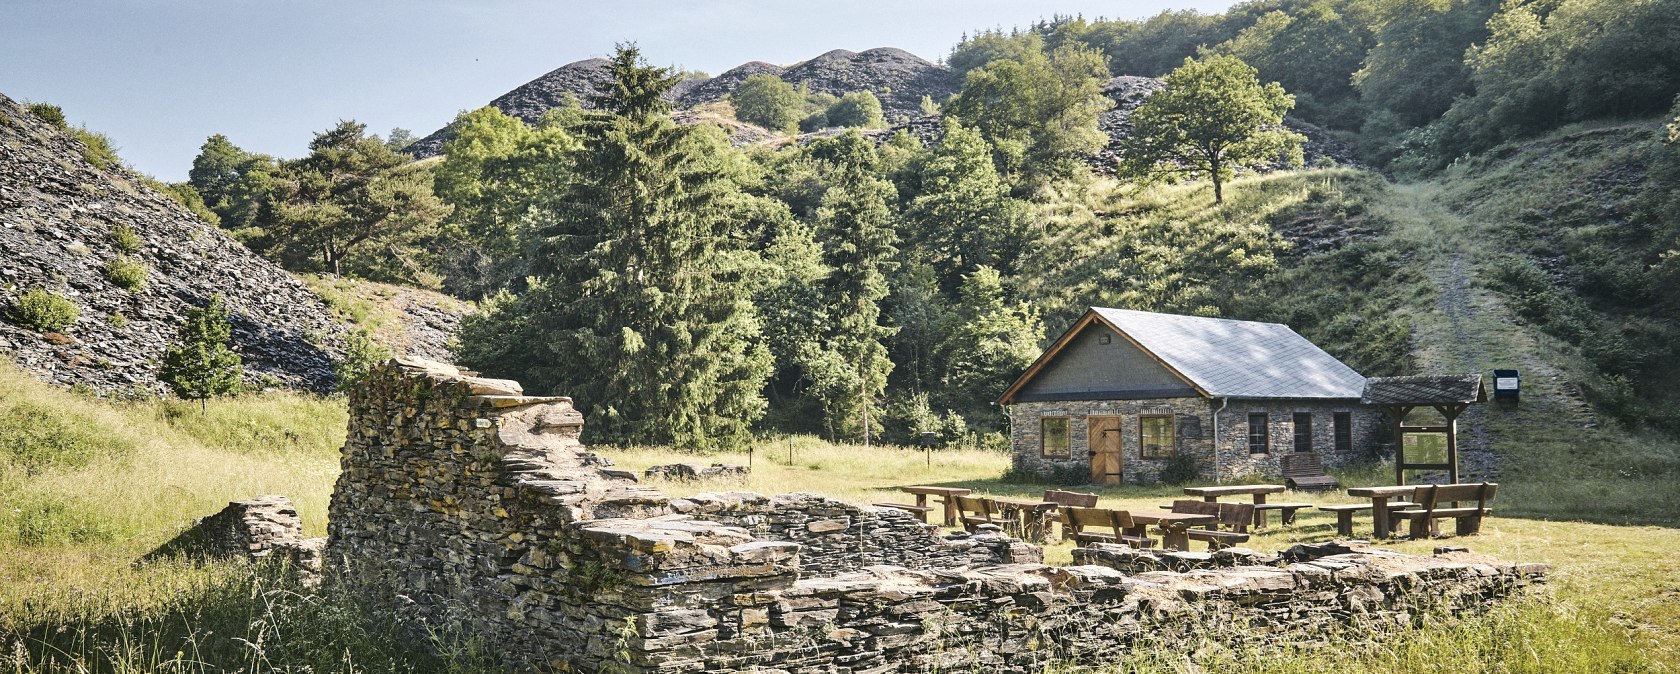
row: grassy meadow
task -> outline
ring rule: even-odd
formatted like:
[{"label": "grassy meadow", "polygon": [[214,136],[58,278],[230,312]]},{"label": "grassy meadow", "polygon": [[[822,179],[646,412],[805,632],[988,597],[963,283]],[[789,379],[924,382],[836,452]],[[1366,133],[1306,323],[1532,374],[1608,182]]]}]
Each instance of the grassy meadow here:
[{"label": "grassy meadow", "polygon": [[[493,648],[439,633],[425,646],[398,637],[388,617],[363,614],[345,596],[300,594],[257,567],[168,560],[140,563],[141,558],[198,518],[231,500],[261,493],[286,493],[298,503],[310,534],[321,534],[346,415],[339,400],[278,394],[212,402],[207,415],[188,404],[159,401],[101,402],[44,385],[7,365],[0,369],[0,421],[6,461],[0,499],[0,672],[75,671],[121,672],[494,671]],[[1490,520],[1479,537],[1458,542],[1508,559],[1551,563],[1555,579],[1546,589],[1481,618],[1436,622],[1391,638],[1351,635],[1339,648],[1277,653],[1203,652],[1193,657],[1147,652],[1113,670],[1129,672],[1429,672],[1446,660],[1466,672],[1672,671],[1680,661],[1680,582],[1673,574],[1680,529],[1503,516]],[[659,483],[670,494],[746,489],[768,493],[814,491],[859,504],[903,500],[899,486],[930,483],[969,487],[987,495],[1032,497],[1050,485],[1006,482],[1007,455],[979,450],[923,451],[888,447],[836,446],[808,436],[768,440],[749,452],[698,457],[664,448],[601,449],[602,454],[631,469],[675,461],[751,462],[754,473],[744,482]],[[1308,509],[1293,527],[1271,527],[1254,536],[1252,546],[1269,551],[1333,536],[1333,518]],[[1104,506],[1152,509],[1177,495],[1173,487],[1098,488]],[[1385,473],[1376,469],[1342,475],[1347,484],[1380,484]],[[1287,494],[1279,499],[1346,503],[1343,495]],[[1546,509],[1513,490],[1509,511]],[[1063,542],[1048,548],[1049,562],[1067,563],[1070,547]],[[1427,553],[1432,541],[1394,543],[1398,549]]]}]

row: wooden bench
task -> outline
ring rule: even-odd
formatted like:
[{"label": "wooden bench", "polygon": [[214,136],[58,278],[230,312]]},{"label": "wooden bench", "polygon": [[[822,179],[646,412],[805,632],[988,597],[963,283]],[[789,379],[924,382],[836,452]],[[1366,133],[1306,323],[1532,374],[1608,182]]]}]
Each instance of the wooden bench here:
[{"label": "wooden bench", "polygon": [[[1337,514],[1337,534],[1342,537],[1352,538],[1353,534],[1353,518],[1356,513],[1373,509],[1373,504],[1366,504],[1322,505],[1316,508]],[[1392,516],[1395,511],[1414,507],[1418,504],[1407,501],[1393,501],[1387,503],[1386,506]]]},{"label": "wooden bench", "polygon": [[[1043,502],[1054,503],[1060,506],[1067,506],[1093,508],[1097,506],[1098,500],[1098,495],[1094,494],[1051,489],[1043,491]],[[1046,514],[1046,520],[1053,522],[1062,522],[1062,516],[1059,508]],[[1069,540],[1067,526],[1062,526],[1062,540]]]},{"label": "wooden bench", "polygon": [[1338,481],[1326,473],[1319,456],[1312,452],[1293,452],[1280,456],[1280,466],[1286,484],[1294,489],[1306,491],[1338,489],[1339,485]]},{"label": "wooden bench", "polygon": [[895,509],[912,513],[918,516],[923,523],[927,523],[929,513],[933,512],[936,508],[929,506],[922,506],[909,504],[889,503],[875,503],[874,506]]},{"label": "wooden bench", "polygon": [[1001,525],[1000,521],[993,516],[996,512],[989,500],[980,497],[964,496],[956,496],[955,498],[960,523],[966,531],[974,531],[976,527],[984,524]]},{"label": "wooden bench", "polygon": [[1261,528],[1267,526],[1269,512],[1275,510],[1281,512],[1281,520],[1280,525],[1294,525],[1297,511],[1301,509],[1313,507],[1315,504],[1305,503],[1264,503],[1253,505],[1255,526]]},{"label": "wooden bench", "polygon": [[1175,500],[1171,508],[1172,512],[1212,515],[1219,518],[1219,522],[1227,527],[1228,531],[1221,531],[1211,527],[1207,529],[1191,529],[1186,533],[1191,540],[1207,542],[1209,551],[1221,549],[1249,541],[1250,536],[1247,532],[1249,524],[1253,517],[1254,505],[1235,503],[1214,503],[1185,499]]},{"label": "wooden bench", "polygon": [[[1416,505],[1413,509],[1391,512],[1392,516],[1409,522],[1409,535],[1415,539],[1438,534],[1437,525],[1439,519],[1454,519],[1456,532],[1459,536],[1478,533],[1482,518],[1492,514],[1485,504],[1494,499],[1498,484],[1482,482],[1473,484],[1423,485],[1416,487],[1414,499]],[[1462,507],[1457,504],[1475,501],[1474,507]],[[1450,502],[1453,506],[1443,507]]]},{"label": "wooden bench", "polygon": [[1120,542],[1139,548],[1151,548],[1156,542],[1146,536],[1131,535],[1126,532],[1137,527],[1129,512],[1095,508],[1065,506],[1060,509],[1065,535],[1082,545],[1092,542]]}]

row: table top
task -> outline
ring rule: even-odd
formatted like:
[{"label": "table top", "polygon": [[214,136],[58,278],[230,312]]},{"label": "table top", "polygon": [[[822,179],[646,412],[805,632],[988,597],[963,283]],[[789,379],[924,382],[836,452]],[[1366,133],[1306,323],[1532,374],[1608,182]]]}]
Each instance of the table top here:
[{"label": "table top", "polygon": [[1134,522],[1143,524],[1172,525],[1189,525],[1217,523],[1218,517],[1214,515],[1208,515],[1188,513],[1161,512],[1157,513],[1132,511],[1131,516]]},{"label": "table top", "polygon": [[990,500],[996,503],[1015,507],[1032,508],[1055,508],[1060,506],[1056,503],[1027,499],[991,498]]},{"label": "table top", "polygon": [[1347,489],[1347,494],[1351,496],[1364,497],[1388,497],[1412,494],[1415,490],[1416,486],[1377,486],[1373,487],[1356,487]]},{"label": "table top", "polygon": [[1281,493],[1287,489],[1285,485],[1266,484],[1259,485],[1241,485],[1198,487],[1184,487],[1183,493],[1196,496],[1215,496]]},{"label": "table top", "polygon": [[970,489],[965,488],[926,486],[918,486],[903,486],[900,490],[907,493],[916,494],[947,495],[967,495],[971,493]]}]

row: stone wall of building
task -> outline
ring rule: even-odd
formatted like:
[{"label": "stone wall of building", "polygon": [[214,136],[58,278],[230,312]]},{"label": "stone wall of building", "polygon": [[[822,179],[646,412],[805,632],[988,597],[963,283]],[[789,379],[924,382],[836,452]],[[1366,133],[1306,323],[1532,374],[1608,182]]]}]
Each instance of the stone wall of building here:
[{"label": "stone wall of building", "polygon": [[[1065,478],[1070,482],[1088,481],[1090,468],[1088,416],[1119,416],[1122,420],[1123,477],[1127,483],[1146,484],[1157,482],[1169,459],[1142,456],[1138,419],[1140,415],[1170,415],[1174,417],[1176,452],[1192,456],[1211,478],[1213,461],[1211,412],[1206,399],[1188,397],[1145,400],[1044,401],[1019,403],[1009,407],[1014,469],[1021,474]],[[1070,454],[1065,458],[1044,457],[1041,448],[1041,419],[1047,417],[1068,417]]]},{"label": "stone wall of building", "polygon": [[[1039,672],[1049,663],[1096,664],[1121,659],[1134,644],[1189,649],[1217,640],[1242,645],[1284,638],[1355,616],[1402,623],[1418,605],[1407,597],[1465,597],[1448,608],[1473,608],[1531,582],[1542,570],[1469,557],[1420,558],[1359,551],[1306,563],[1222,556],[1207,569],[1127,575],[1117,551],[1096,554],[1077,567],[1037,564],[1037,548],[996,535],[946,537],[902,514],[850,506],[812,495],[708,494],[674,500],[639,484],[577,443],[582,420],[568,399],[523,397],[513,382],[480,379],[434,363],[397,362],[376,369],[351,396],[351,424],[329,520],[328,578],[343,588],[430,629],[452,630],[494,647],[515,670],[650,672],[906,672],[957,671]],[[1203,615],[1228,615],[1266,625],[1269,630],[1210,629]]]},{"label": "stone wall of building", "polygon": [[[1021,474],[1072,478],[1077,483],[1089,478],[1089,416],[1119,416],[1122,420],[1123,475],[1126,483],[1147,484],[1158,482],[1168,459],[1141,456],[1138,418],[1142,415],[1174,415],[1176,451],[1193,457],[1205,479],[1259,475],[1275,479],[1280,475],[1279,456],[1293,450],[1293,413],[1304,412],[1313,414],[1314,449],[1327,467],[1337,467],[1373,457],[1385,423],[1381,411],[1348,402],[1337,403],[1307,400],[1230,400],[1218,414],[1217,439],[1213,422],[1219,403],[1197,397],[1144,400],[1041,401],[1016,403],[1009,408],[1014,468]],[[1069,418],[1070,452],[1066,458],[1043,457],[1040,420],[1047,417]],[[1248,414],[1266,413],[1270,421],[1270,452],[1251,455],[1248,442]],[[1334,413],[1349,412],[1353,442],[1349,452],[1334,451]]]}]

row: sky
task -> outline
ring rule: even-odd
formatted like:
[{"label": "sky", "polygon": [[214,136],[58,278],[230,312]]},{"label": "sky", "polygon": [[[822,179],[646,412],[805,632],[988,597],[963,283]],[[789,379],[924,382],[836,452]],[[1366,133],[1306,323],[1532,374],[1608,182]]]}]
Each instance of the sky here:
[{"label": "sky", "polygon": [[382,134],[397,126],[424,135],[447,123],[457,112],[482,106],[497,96],[568,62],[610,54],[617,42],[636,41],[650,62],[718,73],[753,59],[789,65],[837,48],[900,47],[931,61],[941,59],[966,31],[1024,25],[1056,14],[1139,19],[1170,8],[1222,12],[1233,0],[834,0],[816,2],[725,0],[549,2],[518,0],[0,0],[0,95],[62,106],[70,122],[107,134],[129,165],[167,181],[182,181],[205,138],[220,132],[246,150],[290,158],[302,155],[314,133],[351,118]]}]

